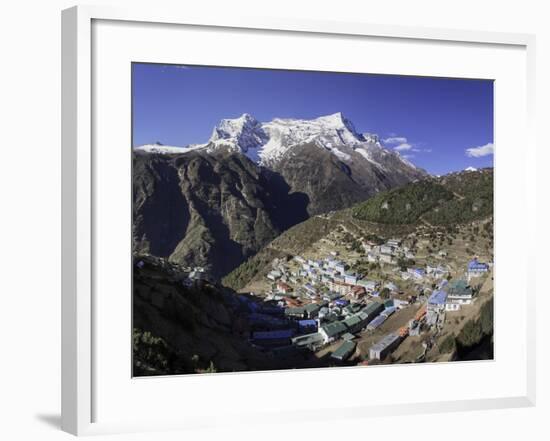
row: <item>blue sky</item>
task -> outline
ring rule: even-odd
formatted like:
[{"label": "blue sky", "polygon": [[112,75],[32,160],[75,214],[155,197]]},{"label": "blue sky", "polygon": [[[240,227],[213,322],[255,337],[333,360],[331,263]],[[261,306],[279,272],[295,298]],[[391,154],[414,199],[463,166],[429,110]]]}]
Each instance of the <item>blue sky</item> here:
[{"label": "blue sky", "polygon": [[387,148],[396,148],[412,162],[433,174],[442,174],[472,166],[478,168],[493,165],[493,82],[489,80],[471,80],[381,75],[183,66],[134,63],[132,69],[133,105],[133,144],[137,145],[158,142],[168,145],[183,145],[207,142],[214,126],[223,118],[235,118],[246,112],[260,121],[268,121],[276,117],[308,119],[340,111],[355,124],[357,131],[375,133],[385,140]]}]

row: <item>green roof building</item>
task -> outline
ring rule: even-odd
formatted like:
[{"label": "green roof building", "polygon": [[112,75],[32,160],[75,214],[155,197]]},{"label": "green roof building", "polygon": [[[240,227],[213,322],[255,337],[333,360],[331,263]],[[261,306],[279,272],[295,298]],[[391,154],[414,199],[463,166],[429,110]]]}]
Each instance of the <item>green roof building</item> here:
[{"label": "green roof building", "polygon": [[348,328],[349,332],[353,333],[359,331],[362,327],[363,322],[362,322],[361,318],[357,315],[353,315],[343,320],[344,325]]},{"label": "green roof building", "polygon": [[344,361],[348,359],[353,353],[355,351],[356,345],[354,342],[350,341],[346,341],[343,343],[331,354],[331,358],[333,358],[340,361]]},{"label": "green roof building", "polygon": [[347,327],[340,321],[336,321],[325,325],[321,327],[319,332],[323,335],[323,338],[326,343],[333,341],[338,338],[342,335],[347,332]]}]

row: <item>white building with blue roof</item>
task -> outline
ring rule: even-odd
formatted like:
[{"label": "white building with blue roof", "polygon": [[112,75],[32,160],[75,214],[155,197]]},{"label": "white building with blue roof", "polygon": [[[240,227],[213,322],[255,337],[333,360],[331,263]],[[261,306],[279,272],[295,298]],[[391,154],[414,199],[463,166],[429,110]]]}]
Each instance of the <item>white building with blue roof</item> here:
[{"label": "white building with blue roof", "polygon": [[489,269],[489,265],[486,263],[479,262],[477,258],[472,259],[468,264],[468,276],[471,277],[476,277],[481,275],[487,273]]}]

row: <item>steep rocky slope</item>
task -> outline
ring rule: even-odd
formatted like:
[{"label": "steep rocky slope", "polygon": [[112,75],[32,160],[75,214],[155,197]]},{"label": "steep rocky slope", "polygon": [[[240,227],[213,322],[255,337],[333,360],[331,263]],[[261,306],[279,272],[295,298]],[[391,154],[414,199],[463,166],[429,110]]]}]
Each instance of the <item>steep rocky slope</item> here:
[{"label": "steep rocky slope", "polygon": [[307,197],[299,192],[289,193],[288,185],[276,174],[258,167],[243,155],[220,151],[213,155],[202,152],[196,152],[175,156],[134,154],[133,188],[134,194],[133,216],[134,252],[146,253],[170,259],[181,264],[192,266],[203,266],[208,274],[216,278],[226,273],[290,226],[306,219]]}]

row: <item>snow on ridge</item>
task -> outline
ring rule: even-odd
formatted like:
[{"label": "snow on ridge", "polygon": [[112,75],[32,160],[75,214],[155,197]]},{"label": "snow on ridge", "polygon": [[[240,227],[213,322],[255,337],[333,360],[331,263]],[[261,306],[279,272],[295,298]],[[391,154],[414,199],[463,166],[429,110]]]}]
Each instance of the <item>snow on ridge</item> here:
[{"label": "snow on ridge", "polygon": [[479,170],[478,169],[474,167],[470,166],[464,169],[464,171],[474,172]]},{"label": "snow on ridge", "polygon": [[381,169],[385,170],[385,167],[379,162],[375,160],[373,156],[370,151],[364,148],[358,148],[354,150],[360,154],[365,158],[365,159]]},{"label": "snow on ridge", "polygon": [[351,157],[350,155],[343,152],[337,148],[335,147],[334,147],[330,149],[330,152],[334,154],[337,157],[342,160],[348,161],[352,158]]},{"label": "snow on ridge", "polygon": [[134,147],[133,150],[137,152],[151,153],[162,154],[181,154],[185,153],[202,148],[204,146],[201,144],[193,144],[185,147],[179,146],[170,146],[156,143],[158,144],[147,144]]},{"label": "snow on ridge", "polygon": [[412,168],[417,169],[417,167],[411,162],[403,156],[397,152],[397,157],[405,164]]}]

